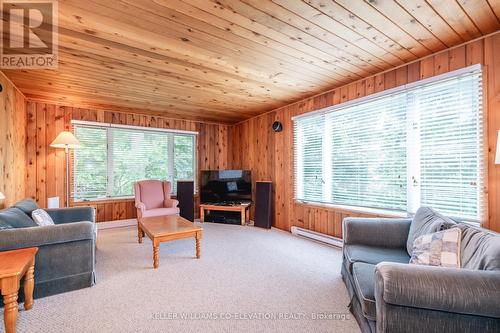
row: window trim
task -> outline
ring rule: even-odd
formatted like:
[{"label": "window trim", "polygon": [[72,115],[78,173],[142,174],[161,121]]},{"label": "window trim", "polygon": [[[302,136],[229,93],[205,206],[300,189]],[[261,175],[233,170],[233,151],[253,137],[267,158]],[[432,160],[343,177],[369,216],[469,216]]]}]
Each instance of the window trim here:
[{"label": "window trim", "polygon": [[105,128],[115,128],[132,129],[144,131],[160,132],[164,132],[178,134],[189,134],[198,136],[199,132],[195,131],[191,131],[174,129],[168,129],[152,127],[149,127],[133,125],[115,124],[111,123],[97,122],[77,120],[71,120],[72,126],[77,125]]},{"label": "window trim", "polygon": [[[132,125],[119,124],[100,122],[77,120],[71,120],[71,126],[74,131],[75,126],[89,127],[105,129],[111,128],[135,130],[146,132],[160,132],[168,134],[172,134],[189,135],[193,137],[193,155],[194,183],[195,197],[197,193],[198,171],[198,138],[199,132],[193,131],[174,129],[170,129]],[[129,196],[107,196],[102,198],[84,199],[75,199],[74,179],[75,175],[74,163],[75,155],[72,151],[71,162],[71,175],[70,180],[71,190],[70,197],[71,201],[77,203],[88,202],[111,201],[116,201],[129,200],[134,198],[133,194]],[[107,131],[106,137],[107,143],[107,156],[109,156],[110,143],[112,140],[112,135],[108,135],[113,131]],[[112,170],[109,165],[113,163],[112,159],[107,158],[108,170]],[[173,145],[173,140],[170,140],[169,145]],[[109,192],[109,181],[107,187],[107,192]],[[176,197],[176,193],[172,193],[172,197]],[[173,158],[169,163],[173,165]]]},{"label": "window trim", "polygon": [[[488,184],[488,127],[487,106],[484,101],[487,91],[485,80],[486,72],[482,64],[475,64],[473,65],[409,83],[348,101],[313,111],[291,117],[292,122],[302,119],[314,116],[320,116],[370,101],[374,100],[405,91],[416,89],[424,85],[430,84],[473,72],[480,71],[483,77],[482,84],[482,96],[483,100],[482,105],[483,147],[482,158],[480,162],[483,164],[483,173],[484,179],[483,186],[483,204],[481,217],[477,220],[454,216],[453,218],[458,218],[464,222],[482,224],[487,222],[488,216]],[[409,206],[406,211],[394,210],[383,208],[375,208],[359,206],[343,205],[327,202],[322,202],[310,201],[296,198],[296,179],[294,179],[294,202],[298,204],[314,205],[357,211],[365,213],[373,213],[374,211],[389,215],[395,214],[398,215],[406,214],[411,215]],[[294,165],[294,178],[296,173],[295,157],[292,162]],[[296,154],[295,147],[293,147],[295,155]]]}]

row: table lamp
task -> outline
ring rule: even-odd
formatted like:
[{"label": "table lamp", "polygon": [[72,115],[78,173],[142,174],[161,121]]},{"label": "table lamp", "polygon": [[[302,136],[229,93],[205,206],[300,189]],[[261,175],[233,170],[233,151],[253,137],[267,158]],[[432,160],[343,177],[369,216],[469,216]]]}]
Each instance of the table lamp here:
[{"label": "table lamp", "polygon": [[69,184],[69,149],[79,148],[79,141],[72,133],[67,131],[64,131],[60,133],[50,145],[50,147],[57,148],[65,148],[66,176],[66,207],[69,207],[69,197],[70,193]]}]

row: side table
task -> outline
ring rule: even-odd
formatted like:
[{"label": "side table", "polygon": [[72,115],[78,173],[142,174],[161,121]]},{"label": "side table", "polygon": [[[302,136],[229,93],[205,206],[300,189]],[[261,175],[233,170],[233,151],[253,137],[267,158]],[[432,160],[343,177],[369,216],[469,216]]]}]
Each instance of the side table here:
[{"label": "side table", "polygon": [[34,275],[35,256],[39,248],[34,247],[0,252],[0,290],[3,297],[4,307],[4,321],[6,333],[15,333],[18,310],[18,291],[20,287],[20,282],[24,275],[24,287],[25,299],[24,306],[25,310],[31,309],[33,305]]}]

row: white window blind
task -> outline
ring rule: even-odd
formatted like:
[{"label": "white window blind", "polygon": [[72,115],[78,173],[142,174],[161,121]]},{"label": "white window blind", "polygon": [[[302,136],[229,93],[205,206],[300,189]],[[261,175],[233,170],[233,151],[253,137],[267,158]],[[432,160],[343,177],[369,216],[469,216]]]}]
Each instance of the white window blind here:
[{"label": "white window blind", "polygon": [[332,197],[336,203],[345,205],[402,210],[406,210],[406,119],[405,100],[403,95],[397,94],[377,99],[328,114],[326,120],[329,125],[325,135],[332,138],[331,148],[332,152],[331,157]]},{"label": "white window blind", "polygon": [[118,197],[125,197],[133,195],[133,183],[138,180],[149,179],[168,180],[172,182],[174,194],[175,193],[177,180],[194,180],[195,170],[195,149],[196,139],[195,134],[161,131],[149,129],[126,128],[76,123],[73,130],[81,145],[74,151],[73,196],[76,201]]},{"label": "white window blind", "polygon": [[324,116],[319,115],[305,119],[301,122],[301,126],[296,128],[295,145],[300,144],[302,149],[295,155],[296,164],[297,166],[295,176],[296,182],[301,199],[309,198],[308,200],[321,202],[323,199],[323,159],[322,161],[323,151]]},{"label": "white window blind", "polygon": [[486,172],[484,162],[485,153],[481,71],[478,65],[457,71],[418,83],[401,87],[379,94],[294,118],[295,188],[295,199],[300,201],[414,212],[421,206],[430,206],[447,215],[475,221],[483,221],[486,213],[485,186]]},{"label": "white window blind", "polygon": [[108,133],[110,137],[110,156],[109,163],[112,182],[109,183],[109,193],[111,197],[119,197],[128,196],[133,193],[133,183],[138,180],[149,179],[169,179],[168,175],[169,145],[169,141],[172,139],[170,134],[158,132],[123,129],[115,128],[117,129],[110,129]]},{"label": "white window blind", "polygon": [[107,131],[103,128],[81,127],[74,127],[74,133],[80,142],[80,148],[74,150],[74,162],[73,183],[75,198],[97,198],[106,197],[108,172],[107,167]]},{"label": "white window blind", "polygon": [[[195,180],[195,136],[191,135],[180,135],[176,134],[178,135],[174,135],[173,150],[173,178],[177,180]],[[175,181],[173,185],[173,190],[176,194],[177,188],[177,182]]]},{"label": "white window blind", "polygon": [[485,212],[484,187],[485,173],[484,164],[484,142],[482,102],[481,76],[477,73],[421,88],[411,92],[416,95],[415,112],[419,114],[420,160],[420,203],[424,206],[431,206],[448,215],[463,217],[476,220]]}]

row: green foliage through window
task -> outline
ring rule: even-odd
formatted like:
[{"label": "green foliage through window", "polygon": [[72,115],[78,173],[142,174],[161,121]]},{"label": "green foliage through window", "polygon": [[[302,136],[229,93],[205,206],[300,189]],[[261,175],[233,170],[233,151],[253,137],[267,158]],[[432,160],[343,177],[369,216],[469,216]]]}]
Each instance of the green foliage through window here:
[{"label": "green foliage through window", "polygon": [[123,197],[133,195],[133,183],[138,180],[149,179],[167,180],[172,182],[175,194],[177,180],[194,180],[195,170],[195,135],[162,131],[90,126],[78,124],[75,127],[75,135],[80,140],[81,146],[75,150],[74,173],[74,194],[75,200],[90,200],[111,197]]}]

